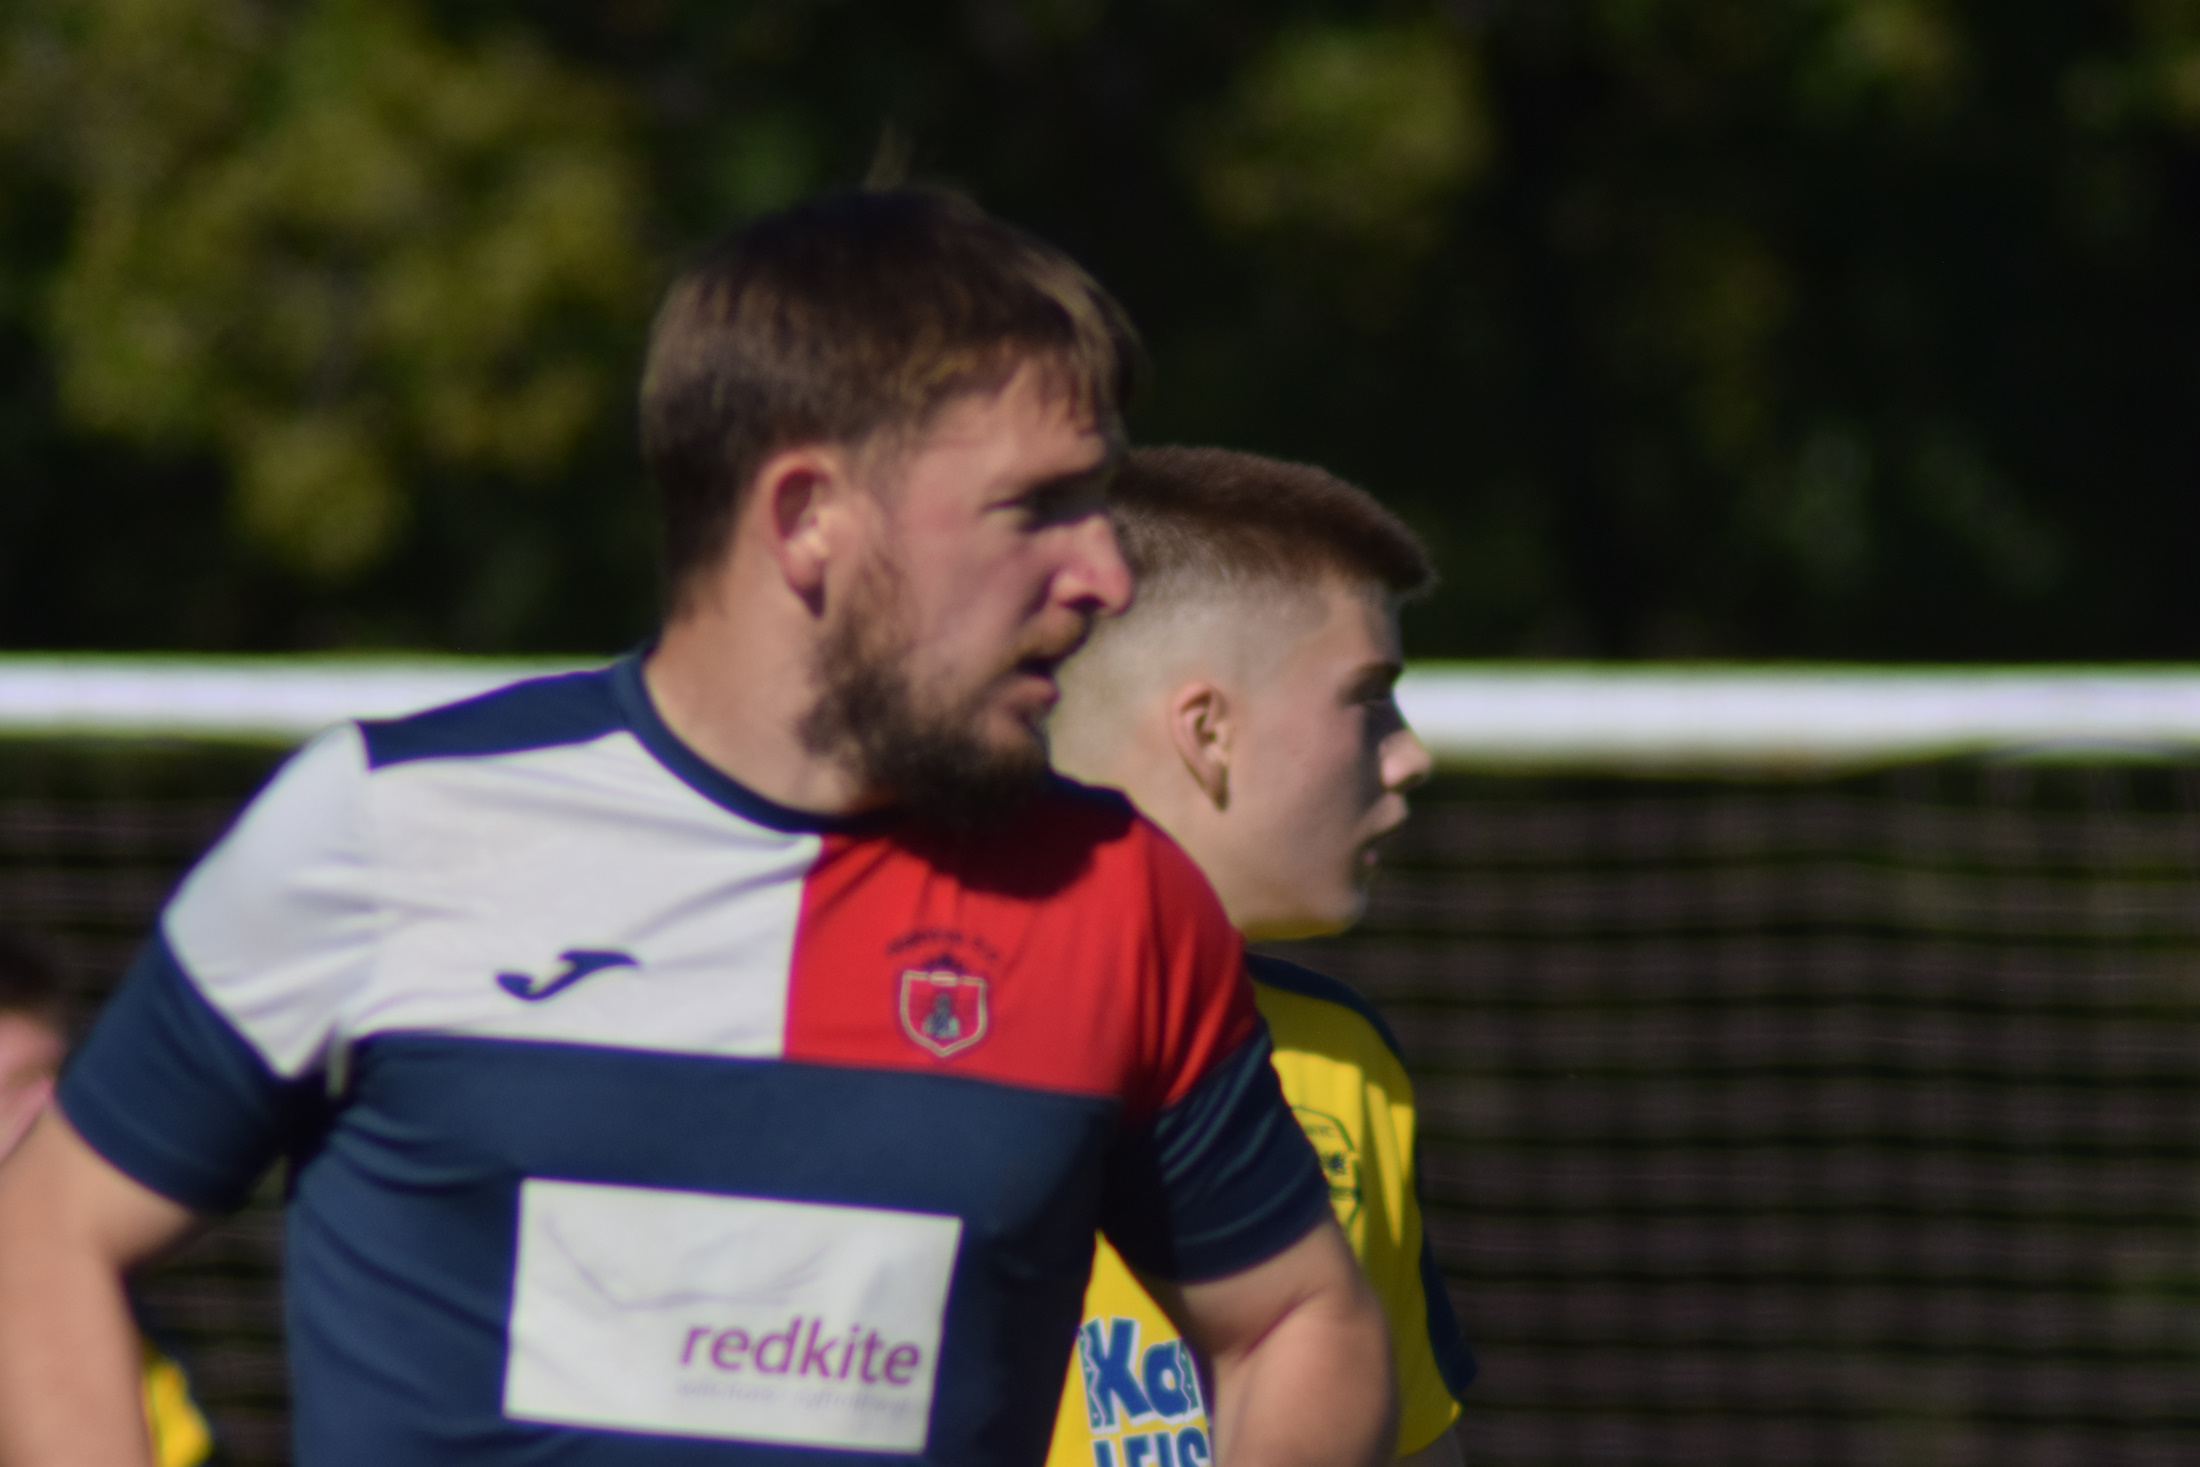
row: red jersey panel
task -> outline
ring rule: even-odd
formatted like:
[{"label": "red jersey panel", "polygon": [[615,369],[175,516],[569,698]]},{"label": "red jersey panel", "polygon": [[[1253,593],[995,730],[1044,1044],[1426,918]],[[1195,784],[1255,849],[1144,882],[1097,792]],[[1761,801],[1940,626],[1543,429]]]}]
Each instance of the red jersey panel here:
[{"label": "red jersey panel", "polygon": [[1066,786],[1043,797],[1008,829],[961,841],[907,832],[830,836],[806,884],[793,955],[785,1054],[788,1060],[941,1073],[1072,1094],[1123,1097],[1134,1120],[1177,1101],[1253,1033],[1259,1022],[1243,967],[1242,943],[1200,871],[1171,840],[1117,797]]}]

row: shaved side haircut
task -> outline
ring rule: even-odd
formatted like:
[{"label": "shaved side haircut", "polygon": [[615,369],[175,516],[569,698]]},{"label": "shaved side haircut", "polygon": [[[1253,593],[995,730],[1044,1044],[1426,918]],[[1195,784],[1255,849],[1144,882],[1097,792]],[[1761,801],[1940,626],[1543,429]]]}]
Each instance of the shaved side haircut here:
[{"label": "shaved side haircut", "polygon": [[1140,366],[1136,333],[1119,305],[1067,254],[949,193],[906,189],[827,196],[752,224],[710,251],[672,286],[651,331],[639,402],[643,457],[661,498],[664,566],[671,608],[677,615],[698,575],[724,553],[749,484],[772,453],[807,443],[859,446],[886,434],[914,434],[958,397],[999,389],[1026,363],[1038,369],[1043,383],[1113,439]]},{"label": "shaved side haircut", "polygon": [[1062,702],[1049,727],[1061,763],[1097,768],[1154,681],[1180,675],[1185,659],[1235,663],[1299,613],[1327,579],[1376,592],[1395,603],[1425,592],[1435,580],[1429,556],[1414,532],[1369,493],[1317,467],[1210,447],[1156,447],[1131,450],[1113,482],[1110,498],[1118,535],[1139,587],[1129,611],[1097,623],[1089,643],[1062,669]]},{"label": "shaved side haircut", "polygon": [[1125,553],[1139,579],[1139,600],[1123,620],[1136,620],[1140,606],[1270,585],[1309,585],[1327,574],[1380,586],[1393,598],[1407,598],[1426,590],[1435,579],[1428,555],[1413,531],[1368,493],[1320,468],[1213,447],[1152,447],[1131,451],[1113,483],[1111,498]]},{"label": "shaved side haircut", "polygon": [[1380,587],[1393,598],[1404,599],[1425,591],[1435,580],[1428,554],[1412,530],[1367,492],[1317,467],[1218,448],[1158,447],[1132,450],[1112,484],[1111,499],[1124,552],[1139,580],[1139,600],[1120,622],[1136,622],[1140,609],[1270,587],[1309,586],[1327,574]]}]

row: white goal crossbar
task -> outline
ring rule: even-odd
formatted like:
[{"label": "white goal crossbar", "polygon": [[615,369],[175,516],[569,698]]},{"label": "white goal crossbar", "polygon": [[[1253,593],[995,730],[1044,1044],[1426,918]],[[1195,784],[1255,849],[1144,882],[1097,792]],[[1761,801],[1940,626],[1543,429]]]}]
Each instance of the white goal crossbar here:
[{"label": "white goal crossbar", "polygon": [[1828,665],[1814,666],[1422,664],[1411,669],[1400,688],[1401,706],[1441,759],[1450,764],[1501,767],[1672,770],[1735,768],[1808,771],[1966,754],[2083,758],[2200,759],[2200,668],[2178,666],[1920,668]]},{"label": "white goal crossbar", "polygon": [[[1807,772],[1968,753],[2075,757],[2200,759],[2200,668],[2179,666],[1942,668],[1616,664],[1424,663],[1411,667],[1400,687],[1401,706],[1443,764],[1457,768],[1678,772],[1736,769]],[[0,737],[217,740],[291,743],[344,719],[398,715],[478,693],[519,678],[592,665],[579,657],[533,661],[329,656],[207,658],[0,654]]]}]

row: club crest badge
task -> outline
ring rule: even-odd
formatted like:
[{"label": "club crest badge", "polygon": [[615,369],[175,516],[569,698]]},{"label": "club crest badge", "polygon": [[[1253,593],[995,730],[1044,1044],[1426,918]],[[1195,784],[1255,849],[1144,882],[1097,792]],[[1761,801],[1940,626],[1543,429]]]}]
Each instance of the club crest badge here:
[{"label": "club crest badge", "polygon": [[946,970],[910,970],[901,972],[899,1006],[901,1027],[911,1040],[938,1058],[946,1059],[980,1042],[988,1030],[987,981],[982,977]]},{"label": "club crest badge", "polygon": [[1336,1118],[1312,1108],[1293,1106],[1293,1112],[1317,1154],[1330,1194],[1333,1209],[1341,1226],[1349,1228],[1357,1218],[1362,1200],[1359,1159],[1351,1135]]}]

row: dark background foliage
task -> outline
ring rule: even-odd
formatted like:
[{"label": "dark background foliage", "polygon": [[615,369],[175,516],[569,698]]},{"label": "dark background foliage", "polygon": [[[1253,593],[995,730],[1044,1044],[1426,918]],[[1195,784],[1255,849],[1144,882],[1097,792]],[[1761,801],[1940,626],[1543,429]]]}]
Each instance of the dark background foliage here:
[{"label": "dark background foliage", "polygon": [[740,217],[888,165],[955,186],[1069,246],[1126,299],[1148,335],[1157,377],[1133,424],[1146,441],[1213,441],[1322,462],[1377,489],[1431,539],[1447,581],[1408,621],[1415,656],[1697,656],[1943,659],[2185,658],[2200,645],[2200,608],[2189,589],[2200,415],[2200,5],[2168,0],[1586,0],[1254,4],[1247,0],[566,0],[538,5],[346,0],[18,0],[0,26],[0,647],[613,649],[644,633],[655,612],[647,499],[631,450],[630,380],[653,297],[681,257]]}]

